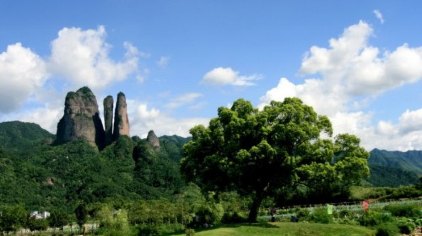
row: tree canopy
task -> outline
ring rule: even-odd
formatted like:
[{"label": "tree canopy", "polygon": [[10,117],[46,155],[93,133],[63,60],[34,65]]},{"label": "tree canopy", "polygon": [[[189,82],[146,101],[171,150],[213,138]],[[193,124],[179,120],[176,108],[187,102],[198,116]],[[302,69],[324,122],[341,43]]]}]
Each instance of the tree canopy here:
[{"label": "tree canopy", "polygon": [[190,131],[192,138],[184,147],[185,156],[181,161],[181,170],[187,180],[197,183],[203,189],[213,191],[235,190],[241,194],[250,195],[253,199],[248,218],[249,221],[255,221],[262,201],[265,197],[271,197],[287,188],[291,189],[301,186],[307,194],[318,194],[325,191],[343,191],[370,173],[367,164],[368,153],[359,144],[359,138],[348,134],[338,135],[333,141],[332,134],[332,126],[328,118],[317,114],[312,107],[305,105],[299,98],[287,98],[282,102],[273,101],[261,110],[254,108],[250,102],[240,98],[234,102],[231,108],[223,107],[218,108],[218,116],[210,121],[208,127],[200,125],[193,127]]}]

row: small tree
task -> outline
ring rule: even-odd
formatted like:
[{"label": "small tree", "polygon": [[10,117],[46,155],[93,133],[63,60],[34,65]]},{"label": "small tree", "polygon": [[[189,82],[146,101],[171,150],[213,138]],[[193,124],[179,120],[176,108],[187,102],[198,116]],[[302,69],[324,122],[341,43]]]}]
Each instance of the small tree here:
[{"label": "small tree", "polygon": [[24,207],[20,205],[13,205],[9,206],[1,207],[0,212],[1,212],[0,217],[0,232],[7,231],[5,232],[10,232],[18,230],[21,227],[25,226],[27,222],[28,214],[28,213]]},{"label": "small tree", "polygon": [[[283,187],[313,179],[317,173],[312,171],[327,167],[331,167],[337,162],[343,161],[341,167],[336,168],[343,173],[341,178],[347,181],[349,177],[353,177],[353,182],[359,177],[368,172],[366,157],[368,157],[366,150],[359,147],[359,140],[351,135],[346,135],[350,138],[337,138],[338,145],[331,140],[332,128],[329,118],[317,114],[312,107],[303,104],[301,100],[296,98],[287,98],[282,102],[273,101],[261,111],[252,107],[250,102],[240,99],[234,102],[231,108],[222,107],[218,108],[218,116],[212,119],[207,128],[201,125],[193,127],[190,131],[192,138],[184,147],[185,155],[181,162],[181,170],[187,180],[195,182],[204,190],[219,191],[235,190],[241,194],[251,196],[253,200],[250,209],[248,218],[250,222],[256,221],[259,208],[264,198],[273,196]],[[334,170],[333,175],[339,176]]]}]

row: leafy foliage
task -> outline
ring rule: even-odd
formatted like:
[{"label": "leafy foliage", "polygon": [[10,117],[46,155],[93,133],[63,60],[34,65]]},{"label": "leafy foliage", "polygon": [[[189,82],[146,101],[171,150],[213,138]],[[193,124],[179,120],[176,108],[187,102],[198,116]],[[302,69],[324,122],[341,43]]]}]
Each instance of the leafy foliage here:
[{"label": "leafy foliage", "polygon": [[[96,203],[107,203],[118,209],[123,207],[127,207],[128,203],[144,198],[154,199],[164,197],[168,198],[173,194],[179,192],[184,185],[180,175],[178,162],[181,154],[181,147],[187,139],[174,136],[164,137],[165,142],[160,150],[152,150],[147,144],[144,148],[147,155],[135,162],[133,158],[133,149],[141,140],[134,141],[127,137],[123,136],[100,152],[89,144],[81,140],[68,143],[62,145],[52,146],[42,140],[53,135],[32,124],[17,122],[11,122],[20,129],[11,129],[11,124],[0,123],[0,128],[6,126],[14,135],[15,139],[9,142],[16,142],[15,149],[11,149],[9,144],[5,142],[5,149],[0,148],[0,201],[5,207],[19,204],[29,212],[29,210],[46,210],[52,213],[50,225],[56,227],[62,226],[71,220],[69,216],[75,217],[75,209],[81,204],[86,205],[88,219],[92,216]],[[35,129],[36,133],[42,131],[39,139],[30,133],[31,129]],[[32,142],[26,142],[24,130],[32,138]],[[6,140],[2,133],[0,129],[0,139]],[[141,178],[139,174],[149,173]]]},{"label": "leafy foliage", "polygon": [[208,127],[196,126],[191,129],[192,139],[184,146],[185,156],[182,160],[181,170],[188,181],[193,181],[206,190],[217,191],[235,190],[242,194],[253,196],[253,200],[248,217],[249,221],[255,221],[261,201],[268,196],[283,195],[287,192],[296,191],[299,185],[303,187],[306,196],[314,196],[318,199],[326,199],[326,194],[346,194],[351,185],[359,183],[360,179],[368,175],[369,171],[367,164],[368,153],[359,146],[359,139],[352,135],[339,135],[333,144],[332,139],[324,138],[332,134],[331,124],[327,117],[317,115],[311,107],[304,104],[298,98],[287,98],[282,102],[272,102],[261,111],[252,107],[250,102],[240,99],[234,102],[231,108],[222,107],[218,108],[218,117],[211,120]]},{"label": "leafy foliage", "polygon": [[0,232],[4,232],[2,231],[8,232],[15,231],[26,224],[26,220],[28,216],[28,214],[25,208],[21,205],[9,205],[5,206],[2,206],[0,209],[1,214],[0,215]]}]

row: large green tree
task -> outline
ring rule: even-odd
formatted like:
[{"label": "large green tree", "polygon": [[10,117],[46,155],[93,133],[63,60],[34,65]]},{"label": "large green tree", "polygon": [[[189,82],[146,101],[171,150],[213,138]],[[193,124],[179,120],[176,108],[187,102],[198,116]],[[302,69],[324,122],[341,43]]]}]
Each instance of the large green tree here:
[{"label": "large green tree", "polygon": [[[349,186],[368,174],[367,160],[368,154],[363,148],[359,147],[359,139],[351,135],[339,135],[334,141],[332,137],[332,127],[328,118],[317,114],[312,107],[303,104],[301,100],[296,98],[287,98],[282,102],[273,101],[261,110],[254,108],[250,102],[242,99],[236,100],[230,108],[222,107],[218,108],[218,116],[210,121],[208,128],[201,125],[193,127],[190,131],[193,139],[184,146],[185,157],[181,160],[181,170],[187,180],[195,182],[202,188],[206,190],[219,191],[236,190],[241,194],[250,195],[253,199],[248,218],[251,222],[256,220],[259,208],[264,198],[273,196],[287,186],[295,186],[299,183],[305,185],[322,178],[327,185],[331,180],[342,181]],[[322,184],[320,188],[330,189]]]}]

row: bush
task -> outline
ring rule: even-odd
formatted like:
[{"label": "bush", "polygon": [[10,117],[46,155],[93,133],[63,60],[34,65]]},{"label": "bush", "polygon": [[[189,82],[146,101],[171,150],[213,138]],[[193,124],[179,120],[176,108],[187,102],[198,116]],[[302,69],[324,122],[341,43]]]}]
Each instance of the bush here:
[{"label": "bush", "polygon": [[332,222],[333,220],[333,218],[331,214],[330,216],[325,208],[316,208],[313,213],[308,216],[309,220],[318,223],[322,223],[327,224]]},{"label": "bush", "polygon": [[419,206],[410,204],[390,204],[392,205],[385,206],[384,209],[385,210],[389,212],[394,216],[401,217],[418,217],[416,218],[422,217],[422,212]]},{"label": "bush", "polygon": [[308,210],[305,208],[301,209],[299,209],[296,213],[296,215],[299,220],[303,220],[307,219],[310,214],[309,210]]},{"label": "bush", "polygon": [[154,225],[148,225],[146,226],[142,226],[138,227],[138,236],[156,236],[160,235],[160,233],[158,227]]},{"label": "bush", "polygon": [[187,228],[185,231],[186,236],[194,236],[195,234],[195,230],[190,228]]},{"label": "bush", "polygon": [[387,213],[374,212],[370,212],[365,214],[359,219],[359,224],[363,226],[374,226],[379,225],[390,222],[393,222],[393,217],[392,219],[391,214]]},{"label": "bush", "polygon": [[214,204],[210,203],[209,205],[203,206],[195,213],[195,217],[192,223],[194,225],[192,226],[201,227],[208,227],[212,225],[220,223],[224,214],[224,210],[222,206],[219,204]]},{"label": "bush", "polygon": [[416,227],[416,226],[415,222],[411,219],[403,218],[401,218],[397,220],[397,225],[400,231],[400,233],[405,234],[410,234]]},{"label": "bush", "polygon": [[376,236],[394,236],[398,234],[399,232],[398,226],[393,223],[389,223],[387,224],[383,224],[379,225],[376,229]]},{"label": "bush", "polygon": [[419,197],[422,193],[422,191],[418,189],[413,186],[401,186],[403,187],[395,188],[394,188],[393,192],[390,197],[390,198],[395,199],[404,198],[408,198]]},{"label": "bush", "polygon": [[32,231],[43,231],[47,229],[48,227],[48,221],[45,219],[41,219],[29,218],[27,224],[28,228]]},{"label": "bush", "polygon": [[246,221],[245,217],[240,214],[241,213],[235,212],[225,212],[221,221],[222,223],[227,224],[237,223],[241,223]]}]

